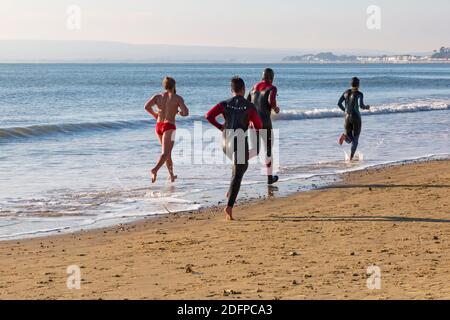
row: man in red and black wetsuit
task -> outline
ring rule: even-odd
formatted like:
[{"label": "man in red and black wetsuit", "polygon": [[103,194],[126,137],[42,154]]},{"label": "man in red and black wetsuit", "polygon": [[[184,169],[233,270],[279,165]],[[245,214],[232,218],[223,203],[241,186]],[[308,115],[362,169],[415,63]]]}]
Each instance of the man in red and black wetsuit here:
[{"label": "man in red and black wetsuit", "polygon": [[[262,128],[262,123],[254,105],[245,98],[245,83],[240,77],[234,77],[231,81],[231,88],[233,93],[233,97],[216,105],[206,114],[206,118],[210,123],[223,132],[223,151],[233,162],[233,173],[228,194],[228,203],[225,212],[226,220],[233,220],[233,208],[240,189],[243,177],[248,168],[249,155],[248,134],[248,130],[251,122],[254,129],[258,130]],[[225,121],[224,124],[219,123],[216,118],[220,115],[224,116]]]},{"label": "man in red and black wetsuit", "polygon": [[261,82],[257,83],[249,94],[248,99],[250,101],[254,104],[263,123],[263,134],[259,135],[258,142],[258,153],[260,150],[260,143],[263,143],[266,153],[266,163],[268,180],[268,184],[271,185],[275,183],[279,180],[279,177],[273,175],[273,156],[272,152],[273,142],[273,137],[271,115],[272,109],[277,115],[280,111],[276,100],[277,92],[277,88],[273,85],[274,75],[274,71],[268,67],[263,73],[263,77]]}]

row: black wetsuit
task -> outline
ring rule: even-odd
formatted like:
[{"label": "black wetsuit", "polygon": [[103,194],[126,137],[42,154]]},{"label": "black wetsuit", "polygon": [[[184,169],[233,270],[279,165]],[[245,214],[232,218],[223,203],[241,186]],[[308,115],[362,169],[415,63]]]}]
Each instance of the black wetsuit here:
[{"label": "black wetsuit", "polygon": [[[233,207],[240,189],[243,177],[248,168],[249,154],[249,149],[247,132],[251,121],[255,129],[261,129],[262,125],[261,120],[257,113],[254,105],[241,96],[236,96],[228,100],[221,102],[209,111],[206,116],[207,120],[219,129],[223,131],[223,151],[233,162],[232,176],[228,196],[228,206]],[[217,122],[216,117],[222,114],[226,122],[223,125]]]},{"label": "black wetsuit", "polygon": [[270,83],[263,81],[254,86],[252,90],[249,94],[248,99],[250,101],[254,104],[263,123],[263,127],[266,131],[262,134],[258,135],[257,144],[258,155],[260,151],[260,144],[261,140],[265,146],[266,154],[266,165],[268,169],[269,180],[272,176],[271,169],[273,164],[272,157],[273,137],[271,116],[272,108],[270,101],[271,100],[275,106],[276,103],[277,88]]},{"label": "black wetsuit", "polygon": [[[351,153],[351,158],[352,160],[356,152],[359,142],[359,137],[361,132],[362,126],[362,122],[361,118],[360,109],[370,109],[364,103],[364,98],[363,93],[357,90],[349,89],[342,95],[338,103],[339,108],[346,113],[345,118],[345,128],[346,142],[352,144]],[[345,107],[343,104],[345,101]]]}]

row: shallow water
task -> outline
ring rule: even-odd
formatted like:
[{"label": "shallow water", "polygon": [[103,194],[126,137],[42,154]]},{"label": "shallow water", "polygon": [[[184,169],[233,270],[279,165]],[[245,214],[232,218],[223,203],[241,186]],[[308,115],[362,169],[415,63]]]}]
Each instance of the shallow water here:
[{"label": "shallow water", "polygon": [[[210,150],[215,146],[219,148],[220,134],[201,119],[208,109],[229,95],[229,77],[239,73],[249,84],[257,81],[264,65],[137,65],[123,64],[101,65],[0,65],[0,206],[0,239],[17,238],[49,232],[68,231],[129,221],[142,216],[195,209],[223,201],[230,175],[230,167],[222,160],[212,164]],[[283,111],[274,122],[278,136],[279,173],[282,180],[277,189],[269,190],[275,197],[335,181],[340,173],[380,164],[437,155],[447,156],[450,152],[450,65],[432,65],[276,65],[279,104]],[[178,122],[178,140],[192,135],[192,140],[179,141],[174,151],[175,169],[180,179],[173,186],[167,182],[164,167],[156,185],[151,185],[148,174],[158,155],[159,147],[154,134],[154,122],[143,110],[143,103],[159,90],[161,78],[166,74],[174,76],[178,82],[178,92],[183,95],[191,111],[191,116]],[[361,161],[352,164],[344,162],[350,147],[341,147],[336,143],[343,126],[342,112],[335,106],[340,95],[347,87],[348,79],[355,75],[361,77],[366,102],[374,107],[363,115],[363,131],[359,148]],[[254,162],[245,178],[240,199],[268,195],[262,167]],[[211,142],[210,135],[217,139]]]}]

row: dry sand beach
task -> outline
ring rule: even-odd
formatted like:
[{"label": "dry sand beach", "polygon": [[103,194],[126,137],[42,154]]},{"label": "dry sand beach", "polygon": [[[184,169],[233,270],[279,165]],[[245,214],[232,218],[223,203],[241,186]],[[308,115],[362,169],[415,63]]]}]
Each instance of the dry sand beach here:
[{"label": "dry sand beach", "polygon": [[[345,175],[342,184],[325,189],[302,193],[285,198],[264,200],[239,206],[236,211],[237,222],[225,223],[220,209],[209,209],[190,214],[169,215],[115,228],[44,238],[0,243],[0,299],[9,299],[256,299],[450,299],[450,161],[433,161],[363,171]],[[80,265],[82,281],[80,290],[68,290],[66,286],[66,268],[70,265]],[[372,264],[381,268],[382,286],[380,290],[368,290],[366,269]]]}]

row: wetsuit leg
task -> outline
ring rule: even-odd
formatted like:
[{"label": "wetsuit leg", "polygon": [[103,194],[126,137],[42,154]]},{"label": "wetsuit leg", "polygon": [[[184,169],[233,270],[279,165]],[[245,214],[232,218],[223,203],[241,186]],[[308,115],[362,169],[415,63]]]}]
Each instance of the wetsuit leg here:
[{"label": "wetsuit leg", "polygon": [[354,130],[353,126],[352,117],[351,115],[347,114],[345,118],[345,123],[344,127],[345,129],[346,141],[347,143],[351,143],[353,140],[353,130]]},{"label": "wetsuit leg", "polygon": [[272,157],[273,139],[273,132],[272,125],[271,121],[265,121],[267,122],[263,122],[263,129],[265,130],[262,134],[258,132],[257,146],[258,150],[258,155],[261,151],[261,147],[263,144],[265,151],[265,159],[266,163],[267,173],[268,176],[272,176],[272,171],[273,161]]},{"label": "wetsuit leg", "polygon": [[272,150],[273,144],[273,132],[271,128],[267,129],[266,138],[265,149],[266,147],[266,163],[267,175],[272,178],[273,172],[273,160],[272,156],[273,156]]},{"label": "wetsuit leg", "polygon": [[[240,164],[239,158],[241,158],[237,156],[238,145],[236,139],[234,145],[234,152],[232,157],[233,163],[232,176],[229,189],[228,196],[229,196],[228,201],[228,206],[233,208],[236,201],[241,185],[243,177],[248,168],[249,154],[249,147],[247,137],[245,140],[245,162]],[[224,150],[227,154],[227,150]]]},{"label": "wetsuit leg", "polygon": [[244,164],[234,164],[233,167],[233,172],[229,190],[229,193],[228,206],[232,208],[234,205],[236,201],[238,194],[240,190],[242,180],[244,175],[248,168],[248,163]]},{"label": "wetsuit leg", "polygon": [[259,131],[257,134],[258,140],[257,138],[257,143],[258,155],[261,151],[261,148],[263,145],[266,153],[266,159],[270,159],[272,156],[273,136],[272,129],[265,129],[265,128],[262,130],[267,130],[262,135]]},{"label": "wetsuit leg", "polygon": [[259,155],[261,150],[261,135],[259,131],[256,132],[256,137],[257,151],[257,155]]},{"label": "wetsuit leg", "polygon": [[273,133],[271,127],[270,129],[267,129],[266,154],[267,159],[271,162],[272,156],[273,137]]},{"label": "wetsuit leg", "polygon": [[353,128],[352,135],[352,140],[351,155],[351,159],[353,159],[357,149],[359,142],[359,137],[361,132],[362,124],[361,118],[357,116],[353,116],[352,119]]}]

